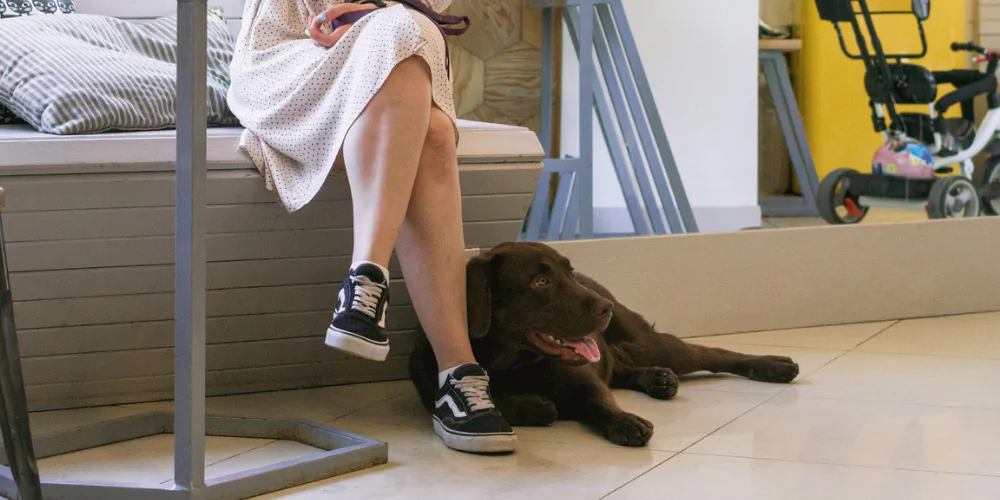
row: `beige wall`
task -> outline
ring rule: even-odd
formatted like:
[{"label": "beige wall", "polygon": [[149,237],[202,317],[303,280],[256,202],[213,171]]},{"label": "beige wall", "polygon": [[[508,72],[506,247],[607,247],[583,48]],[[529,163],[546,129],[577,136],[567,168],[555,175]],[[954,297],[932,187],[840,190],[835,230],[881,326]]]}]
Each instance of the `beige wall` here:
[{"label": "beige wall", "polygon": [[[777,29],[781,29],[786,26],[795,24],[796,14],[796,5],[795,0],[759,0],[760,10],[760,17],[764,22]],[[800,0],[803,1],[814,1],[812,0]]]},{"label": "beige wall", "polygon": [[572,260],[575,268],[604,284],[622,302],[654,323],[659,331],[685,336],[696,336],[971,313],[1000,310],[996,248],[1000,246],[1000,218],[982,218],[906,223],[748,231],[728,233],[559,242],[552,245]]}]

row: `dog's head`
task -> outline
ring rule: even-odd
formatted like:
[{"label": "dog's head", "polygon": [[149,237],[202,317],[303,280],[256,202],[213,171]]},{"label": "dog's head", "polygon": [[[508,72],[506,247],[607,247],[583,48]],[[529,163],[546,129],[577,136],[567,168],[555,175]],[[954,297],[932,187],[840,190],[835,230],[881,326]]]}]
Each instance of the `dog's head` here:
[{"label": "dog's head", "polygon": [[554,358],[571,365],[582,365],[600,360],[600,352],[594,337],[608,328],[614,304],[581,284],[575,276],[569,261],[549,246],[535,243],[505,243],[471,260],[467,266],[467,296],[470,337],[487,341],[495,356],[508,358],[526,351],[538,355]]}]

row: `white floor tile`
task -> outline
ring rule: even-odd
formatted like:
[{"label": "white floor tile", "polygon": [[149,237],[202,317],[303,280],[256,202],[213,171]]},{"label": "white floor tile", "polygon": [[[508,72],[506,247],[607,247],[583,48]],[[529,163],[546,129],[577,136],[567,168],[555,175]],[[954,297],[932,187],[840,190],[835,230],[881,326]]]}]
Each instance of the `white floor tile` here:
[{"label": "white floor tile", "polygon": [[894,324],[893,321],[880,322],[827,326],[738,334],[703,337],[696,337],[707,341],[746,344],[815,348],[845,350],[853,348]]},{"label": "white floor tile", "polygon": [[904,404],[804,398],[782,393],[696,444],[687,451],[694,453],[850,465],[971,474],[1000,475],[1000,411]]},{"label": "white floor tile", "polygon": [[894,402],[914,403],[977,408],[1000,409],[1000,360],[853,352],[844,355],[794,386],[789,391],[804,396]]},{"label": "white floor tile", "polygon": [[[666,451],[681,451],[759,404],[767,397],[763,395],[702,391],[685,391],[683,386],[674,400],[661,401],[633,391],[617,390],[614,396],[623,409],[648,420],[654,424],[654,434],[648,445],[650,449]],[[515,429],[521,440],[539,441],[617,447],[589,428],[577,422],[561,421],[550,427],[520,427]]]},{"label": "white floor tile", "polygon": [[[162,434],[53,457],[38,461],[42,477],[84,481],[126,483],[148,485],[156,485],[173,479],[173,435]],[[206,464],[211,464],[240,454],[271,442],[265,440],[210,436],[206,438]]]},{"label": "white floor tile", "polygon": [[260,467],[271,466],[287,461],[295,460],[315,456],[325,452],[322,450],[299,442],[282,440],[272,442],[246,452],[218,462],[206,468],[206,478],[218,478]]},{"label": "white floor tile", "polygon": [[996,498],[1000,488],[1000,477],[948,474],[768,460],[698,455],[685,453],[674,457],[606,498],[609,500],[811,500],[970,500]]},{"label": "white floor tile", "polygon": [[948,356],[960,356],[982,358],[1000,359],[1000,312],[908,320],[902,321],[861,345],[858,351]]},{"label": "white floor tile", "polygon": [[264,496],[259,499],[406,499],[462,500],[483,498],[504,499],[553,499],[596,500],[667,459],[672,454],[648,449],[609,448],[525,441],[518,444],[517,453],[497,456],[485,456],[460,453],[447,449],[429,428],[420,431],[407,427],[367,425],[352,421],[346,429],[390,443],[390,463],[383,466]]}]

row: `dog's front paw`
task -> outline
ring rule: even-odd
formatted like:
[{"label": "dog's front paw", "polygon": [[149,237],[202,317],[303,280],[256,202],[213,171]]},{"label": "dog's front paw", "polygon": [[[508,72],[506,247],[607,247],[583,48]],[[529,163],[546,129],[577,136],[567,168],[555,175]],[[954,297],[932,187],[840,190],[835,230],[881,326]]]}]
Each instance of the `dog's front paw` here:
[{"label": "dog's front paw", "polygon": [[795,379],[799,373],[799,366],[790,358],[782,356],[758,356],[749,363],[749,369],[746,376],[752,380],[765,382],[778,383],[788,383]]},{"label": "dog's front paw", "polygon": [[633,414],[624,413],[614,416],[612,422],[605,428],[605,435],[608,440],[615,444],[623,446],[639,447],[646,445],[652,436],[654,431],[653,424],[646,420]]},{"label": "dog's front paw", "polygon": [[649,368],[639,378],[639,384],[645,391],[650,396],[656,399],[665,400],[669,399],[675,396],[678,390],[679,380],[675,373],[670,368]]},{"label": "dog's front paw", "polygon": [[548,399],[536,394],[523,394],[498,398],[497,403],[498,408],[511,426],[546,426],[555,422],[559,416],[556,406]]}]

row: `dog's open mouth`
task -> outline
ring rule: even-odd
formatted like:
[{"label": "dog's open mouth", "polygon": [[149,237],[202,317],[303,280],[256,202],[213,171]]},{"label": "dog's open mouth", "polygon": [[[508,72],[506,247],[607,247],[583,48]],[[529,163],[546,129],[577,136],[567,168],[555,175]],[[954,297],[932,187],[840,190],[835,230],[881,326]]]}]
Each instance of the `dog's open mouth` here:
[{"label": "dog's open mouth", "polygon": [[592,363],[600,361],[601,355],[598,344],[592,336],[571,340],[565,339],[558,339],[550,335],[532,332],[528,334],[528,338],[534,346],[547,355],[557,356],[567,362],[588,362]]}]

